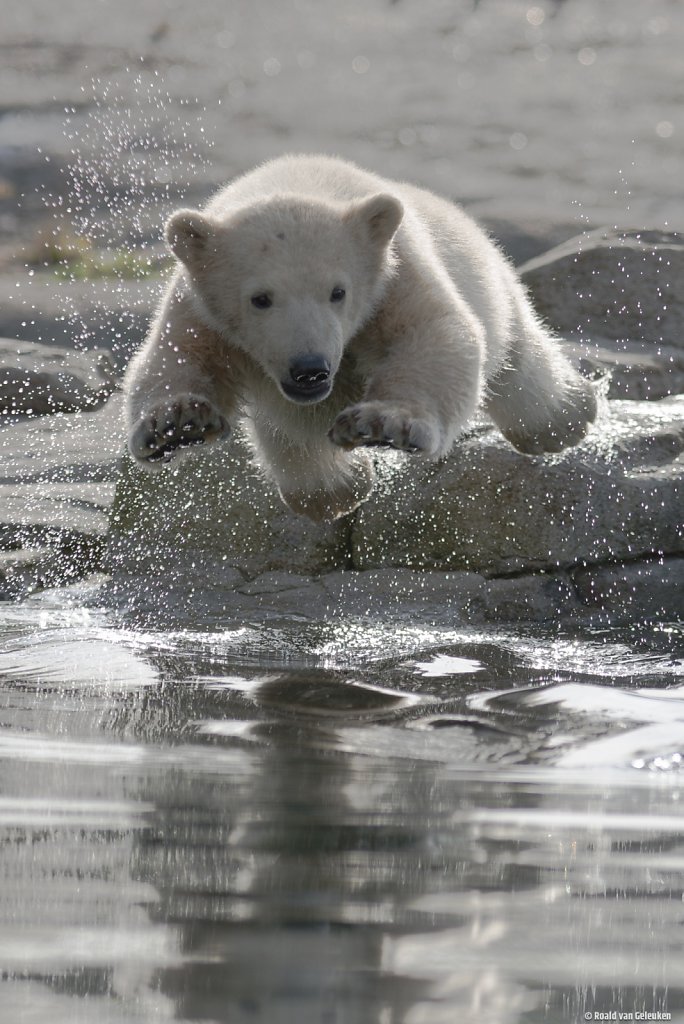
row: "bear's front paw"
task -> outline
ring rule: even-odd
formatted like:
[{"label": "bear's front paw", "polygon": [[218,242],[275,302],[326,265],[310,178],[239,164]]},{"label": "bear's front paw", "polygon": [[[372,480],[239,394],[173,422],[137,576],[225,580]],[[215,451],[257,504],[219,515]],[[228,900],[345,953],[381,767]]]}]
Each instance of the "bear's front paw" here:
[{"label": "bear's front paw", "polygon": [[400,407],[381,402],[366,402],[349,407],[338,416],[328,434],[333,443],[344,449],[352,449],[359,446],[387,446],[403,451],[434,456],[439,449],[438,429],[426,419],[418,418]]},{"label": "bear's front paw", "polygon": [[157,468],[170,460],[182,450],[192,446],[211,443],[228,435],[230,427],[226,419],[209,400],[192,394],[172,396],[165,402],[144,413],[131,432],[128,443],[130,452],[134,459],[148,468]]}]

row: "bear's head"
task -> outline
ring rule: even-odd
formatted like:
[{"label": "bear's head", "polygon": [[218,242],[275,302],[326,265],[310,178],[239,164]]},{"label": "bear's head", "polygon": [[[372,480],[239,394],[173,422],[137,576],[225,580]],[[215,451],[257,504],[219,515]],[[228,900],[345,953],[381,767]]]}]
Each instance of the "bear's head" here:
[{"label": "bear's head", "polygon": [[187,271],[199,312],[207,324],[251,356],[288,399],[300,403],[319,402],[329,395],[345,348],[376,307],[395,262],[390,243],[404,213],[401,203],[390,195],[381,194],[342,204],[288,195],[273,197],[227,212],[180,210],[167,223],[166,235],[169,245]]}]

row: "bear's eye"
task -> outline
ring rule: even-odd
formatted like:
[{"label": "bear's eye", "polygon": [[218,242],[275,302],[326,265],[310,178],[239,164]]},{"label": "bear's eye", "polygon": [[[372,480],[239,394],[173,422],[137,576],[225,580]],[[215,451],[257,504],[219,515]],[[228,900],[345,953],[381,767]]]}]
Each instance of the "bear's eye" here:
[{"label": "bear's eye", "polygon": [[259,293],[251,297],[251,304],[256,308],[262,310],[271,307],[273,303],[272,297],[266,293]]},{"label": "bear's eye", "polygon": [[332,289],[330,296],[330,302],[340,302],[344,299],[346,294],[345,289],[339,286],[337,286]]}]

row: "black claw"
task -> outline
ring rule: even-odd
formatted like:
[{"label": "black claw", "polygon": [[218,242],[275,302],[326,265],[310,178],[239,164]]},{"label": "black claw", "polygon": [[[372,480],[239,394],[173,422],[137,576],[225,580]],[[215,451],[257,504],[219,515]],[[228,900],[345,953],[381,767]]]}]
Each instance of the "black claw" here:
[{"label": "black claw", "polygon": [[175,448],[184,448],[192,446],[201,445],[205,443],[205,438],[201,436],[197,437],[179,439],[178,443],[175,446]]},{"label": "black claw", "polygon": [[392,448],[396,447],[395,443],[389,438],[382,438],[380,439],[372,440],[365,446],[367,447],[388,448]]},{"label": "black claw", "polygon": [[205,444],[205,437],[189,437],[187,438],[179,438],[170,443],[157,448],[153,453],[146,457],[146,461],[150,463],[155,463],[161,461],[170,461],[178,450],[193,446]]}]

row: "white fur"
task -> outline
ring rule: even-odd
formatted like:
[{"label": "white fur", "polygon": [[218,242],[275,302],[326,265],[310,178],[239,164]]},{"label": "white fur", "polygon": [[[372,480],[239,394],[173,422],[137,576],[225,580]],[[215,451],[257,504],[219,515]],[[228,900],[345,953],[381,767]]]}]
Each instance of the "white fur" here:
[{"label": "white fur", "polygon": [[[315,519],[335,518],[352,510],[372,489],[372,474],[367,458],[355,448],[380,443],[438,458],[445,455],[481,405],[518,450],[529,453],[555,452],[582,439],[597,411],[593,388],[573,371],[535,315],[516,274],[494,244],[460,208],[424,190],[380,178],[341,160],[317,156],[287,156],[263,165],[220,191],[202,212],[181,210],[167,224],[167,240],[180,262],[144,346],[131,362],[126,381],[130,452],[144,466],[155,469],[187,446],[224,437],[237,418],[246,418],[257,457],[290,507]],[[312,376],[304,386],[295,371],[310,363],[329,368],[329,395],[291,393],[293,387],[318,387]],[[272,303],[268,308],[255,308],[252,300]]]}]

